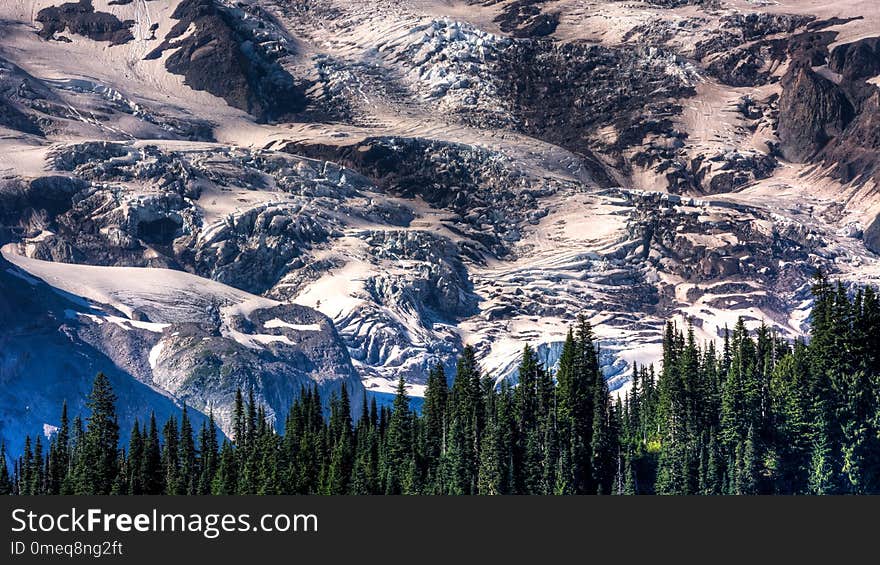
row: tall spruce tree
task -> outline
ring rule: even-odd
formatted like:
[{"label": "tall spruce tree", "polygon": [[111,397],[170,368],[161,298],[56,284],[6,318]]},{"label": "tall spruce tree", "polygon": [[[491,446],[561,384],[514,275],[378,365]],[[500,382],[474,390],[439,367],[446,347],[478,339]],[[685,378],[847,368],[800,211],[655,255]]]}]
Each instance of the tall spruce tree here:
[{"label": "tall spruce tree", "polygon": [[77,494],[110,494],[118,471],[118,454],[119,432],[115,408],[116,398],[108,378],[101,372],[95,378],[87,403],[89,411],[84,439],[83,457],[79,461],[80,468],[77,474],[80,478],[77,487]]}]

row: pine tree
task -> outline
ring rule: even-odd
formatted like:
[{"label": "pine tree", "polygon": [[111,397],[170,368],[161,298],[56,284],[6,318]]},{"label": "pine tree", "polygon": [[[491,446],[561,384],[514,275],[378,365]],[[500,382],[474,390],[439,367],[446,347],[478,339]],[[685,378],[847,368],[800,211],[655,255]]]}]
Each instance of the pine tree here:
[{"label": "pine tree", "polygon": [[49,454],[49,464],[47,472],[47,493],[56,495],[61,493],[64,480],[69,471],[70,461],[69,447],[70,437],[67,402],[65,400],[62,405],[60,424],[50,443]]},{"label": "pine tree", "polygon": [[46,494],[46,481],[47,459],[44,455],[43,445],[41,435],[36,435],[34,450],[35,454],[34,461],[35,471],[33,479],[32,492],[37,495]]},{"label": "pine tree", "polygon": [[26,436],[23,453],[19,460],[18,469],[18,484],[17,491],[22,495],[31,495],[35,494],[31,489],[33,482],[34,469],[32,445],[30,436]]},{"label": "pine tree", "polygon": [[596,488],[596,494],[611,494],[615,471],[615,460],[613,431],[610,423],[614,416],[609,405],[609,392],[604,379],[600,379],[594,385],[594,397],[593,404],[594,408],[592,440],[591,445],[591,463],[592,481]]},{"label": "pine tree", "polygon": [[151,413],[149,427],[144,439],[143,454],[139,471],[141,488],[144,494],[154,495],[163,493],[164,487],[164,479],[161,450],[158,431],[154,412]]},{"label": "pine tree", "polygon": [[505,477],[504,468],[502,441],[497,422],[494,417],[487,422],[486,433],[481,443],[481,448],[478,487],[478,494],[485,495],[495,495],[504,494],[504,482]]},{"label": "pine tree", "polygon": [[444,476],[446,481],[443,492],[447,494],[474,494],[477,488],[480,445],[485,410],[482,405],[480,377],[474,349],[467,345],[458,361],[455,378],[452,388],[449,410],[448,437]]},{"label": "pine tree", "polygon": [[238,388],[235,395],[233,413],[233,440],[238,446],[242,446],[246,443],[247,425],[244,402],[242,394],[241,388]]},{"label": "pine tree", "polygon": [[387,430],[384,453],[383,475],[384,494],[402,494],[404,490],[404,482],[406,473],[409,468],[413,456],[412,447],[412,414],[409,408],[409,398],[407,394],[405,381],[402,376],[398,382],[394,403]]},{"label": "pine tree", "polygon": [[238,486],[237,465],[233,448],[230,442],[224,441],[219,452],[219,461],[217,471],[213,479],[211,489],[211,493],[215,495],[232,495],[236,494]]},{"label": "pine tree", "polygon": [[440,494],[443,488],[440,468],[441,462],[441,457],[445,454],[446,448],[448,385],[445,373],[442,365],[438,364],[429,372],[422,412],[424,421],[424,439],[423,454],[425,462],[425,473],[428,486],[428,494]]},{"label": "pine tree", "polygon": [[200,473],[199,480],[198,492],[203,495],[210,494],[214,477],[218,467],[219,449],[217,434],[217,428],[212,409],[209,413],[209,419],[207,424],[203,424],[200,434],[199,447],[201,458],[199,469]]},{"label": "pine tree", "polygon": [[62,485],[61,494],[66,495],[71,495],[78,492],[78,484],[82,481],[83,463],[85,444],[85,432],[83,426],[82,418],[78,415],[73,419],[71,427],[72,433],[69,469],[63,480]]},{"label": "pine tree", "polygon": [[9,472],[6,454],[6,447],[3,443],[0,447],[0,496],[13,494],[13,484]]},{"label": "pine tree", "polygon": [[180,441],[176,419],[172,415],[163,427],[163,441],[161,453],[161,465],[163,472],[164,494],[169,495],[176,495],[181,494],[183,489],[181,479],[180,464],[179,441]]},{"label": "pine tree", "polygon": [[101,372],[95,378],[87,403],[90,412],[87,422],[84,440],[83,457],[79,460],[80,468],[78,474],[80,480],[77,486],[77,494],[110,494],[118,471],[118,455],[119,432],[115,409],[116,396],[113,392],[108,378]]},{"label": "pine tree", "polygon": [[179,452],[179,463],[180,467],[179,472],[180,480],[178,492],[184,495],[193,495],[198,494],[199,471],[198,466],[198,457],[192,425],[190,421],[186,405],[184,404],[181,418]]},{"label": "pine tree", "polygon": [[128,474],[128,493],[132,495],[140,495],[145,494],[145,488],[143,482],[143,476],[141,470],[144,465],[144,441],[140,429],[139,423],[135,421],[130,435],[127,464]]}]

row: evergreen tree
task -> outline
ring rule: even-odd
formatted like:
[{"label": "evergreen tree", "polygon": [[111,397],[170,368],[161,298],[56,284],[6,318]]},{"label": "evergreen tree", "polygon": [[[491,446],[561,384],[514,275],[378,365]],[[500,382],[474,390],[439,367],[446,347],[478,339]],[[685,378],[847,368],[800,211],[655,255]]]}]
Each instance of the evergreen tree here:
[{"label": "evergreen tree", "polygon": [[404,490],[404,485],[413,455],[412,446],[412,415],[409,408],[409,398],[407,394],[405,381],[402,376],[399,380],[387,431],[384,449],[383,474],[383,489],[385,494],[402,494]]},{"label": "evergreen tree", "polygon": [[190,421],[186,405],[184,404],[181,418],[179,452],[179,484],[178,493],[185,495],[193,495],[198,494],[199,469],[198,468],[198,457],[192,425]]},{"label": "evergreen tree", "polygon": [[63,484],[65,477],[70,471],[70,456],[69,452],[70,434],[67,403],[65,400],[62,405],[60,424],[50,443],[49,454],[49,463],[47,471],[47,493],[56,495],[61,493]]},{"label": "evergreen tree", "polygon": [[217,471],[212,482],[211,492],[215,495],[231,495],[236,494],[238,487],[237,465],[233,448],[230,442],[224,441],[219,453],[219,462]]},{"label": "evergreen tree", "polygon": [[118,452],[119,432],[115,409],[116,396],[113,392],[108,378],[101,372],[95,378],[87,403],[89,411],[84,439],[83,456],[79,462],[80,468],[77,474],[80,478],[77,487],[77,494],[110,494],[118,471]]},{"label": "evergreen tree", "polygon": [[181,494],[183,489],[181,478],[180,464],[179,441],[180,441],[176,419],[172,415],[163,427],[163,441],[161,453],[161,465],[163,472],[164,494],[169,495],[174,495]]},{"label": "evergreen tree", "polygon": [[0,495],[9,495],[13,493],[13,483],[11,478],[9,472],[6,454],[6,447],[5,444],[0,445]]},{"label": "evergreen tree", "polygon": [[140,478],[139,479],[143,494],[153,495],[162,493],[164,489],[164,478],[160,443],[155,414],[151,413],[150,417],[149,428],[144,440],[143,454],[139,471]]},{"label": "evergreen tree", "polygon": [[446,447],[446,435],[448,419],[447,411],[448,385],[445,373],[442,365],[438,364],[429,372],[422,412],[424,421],[424,444],[422,449],[425,467],[425,478],[429,494],[442,494],[441,458],[445,455]]},{"label": "evergreen tree", "polygon": [[202,495],[210,494],[214,477],[217,471],[218,464],[219,450],[216,428],[213,411],[209,411],[209,422],[202,425],[199,437],[199,448],[201,457],[199,468],[198,493]]},{"label": "evergreen tree", "polygon": [[482,433],[483,419],[485,414],[482,404],[480,377],[474,348],[466,346],[457,364],[456,374],[451,393],[447,452],[444,463],[446,468],[444,475],[446,483],[441,491],[445,494],[476,494],[480,451],[480,437]]},{"label": "evergreen tree", "polygon": [[133,426],[130,436],[127,462],[128,476],[128,493],[132,495],[138,495],[145,494],[145,487],[143,483],[144,476],[141,471],[144,465],[144,458],[145,454],[144,445],[144,441],[140,429],[140,424],[136,421]]}]

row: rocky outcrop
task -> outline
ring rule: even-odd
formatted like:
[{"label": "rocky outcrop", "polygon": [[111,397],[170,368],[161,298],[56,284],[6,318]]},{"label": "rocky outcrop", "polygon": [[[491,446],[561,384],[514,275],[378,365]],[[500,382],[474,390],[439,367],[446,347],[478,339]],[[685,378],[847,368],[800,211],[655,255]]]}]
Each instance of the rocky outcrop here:
[{"label": "rocky outcrop", "polygon": [[151,350],[152,378],[156,384],[203,412],[214,411],[223,430],[230,431],[236,390],[252,390],[271,421],[280,428],[289,409],[303,388],[317,387],[326,406],[341,386],[345,386],[356,407],[363,401],[363,387],[346,350],[331,321],[314,310],[299,305],[280,305],[272,308],[257,310],[247,315],[224,313],[222,308],[215,313],[216,323],[183,323],[170,325]]},{"label": "rocky outcrop", "polygon": [[691,160],[690,167],[690,172],[693,176],[693,188],[708,194],[714,194],[731,192],[751,182],[769,177],[773,172],[777,164],[776,159],[772,156],[761,152],[745,151],[733,151],[707,156],[700,155]]},{"label": "rocky outcrop", "polygon": [[706,39],[697,42],[694,48],[694,56],[704,64],[709,73],[725,84],[733,86],[758,86],[778,79],[776,72],[788,57],[789,39],[792,33],[814,21],[812,16],[781,14],[749,13],[739,13],[721,18],[721,28]]},{"label": "rocky outcrop", "polygon": [[680,112],[680,105],[671,101],[692,95],[691,76],[687,64],[673,53],[654,48],[619,49],[584,43],[555,44],[544,40],[521,41],[503,53],[498,72],[504,83],[501,95],[509,100],[518,128],[529,134],[562,146],[584,156],[586,165],[596,182],[605,187],[618,184],[593,153],[594,143],[591,139],[596,130],[604,126],[613,126],[619,135],[613,149],[619,151],[626,146],[639,145],[647,133],[660,131],[674,135],[668,118]]},{"label": "rocky outcrop", "polygon": [[778,133],[783,155],[795,161],[817,161],[830,168],[833,175],[844,182],[863,183],[880,175],[880,138],[877,127],[880,122],[880,89],[867,81],[880,74],[880,38],[869,38],[838,46],[829,54],[826,47],[834,34],[825,33],[819,34],[802,34],[792,55],[794,63],[783,79],[783,92],[779,101]]},{"label": "rocky outcrop", "polygon": [[86,37],[95,41],[108,42],[112,45],[118,45],[126,43],[134,39],[130,29],[135,24],[133,20],[121,21],[111,13],[95,11],[92,0],[80,0],[76,2],[71,2],[42,9],[37,14],[35,20],[43,25],[39,35],[44,39],[63,39],[57,34],[67,30],[72,33]]},{"label": "rocky outcrop", "polygon": [[715,203],[658,194],[630,195],[638,210],[628,227],[634,241],[641,242],[635,250],[657,266],[658,270],[678,275],[687,281],[704,284],[739,277],[752,283],[760,282],[769,287],[778,287],[781,296],[792,289],[784,287],[793,280],[807,280],[815,267],[810,265],[811,254],[820,253],[821,242],[812,236],[809,227],[792,223],[782,222],[757,209],[745,206],[735,207],[718,207]]},{"label": "rocky outcrop", "polygon": [[874,253],[880,255],[880,216],[877,216],[863,232],[863,240],[867,248]]},{"label": "rocky outcrop", "polygon": [[861,184],[873,179],[880,183],[880,89],[875,89],[874,93],[861,103],[859,112],[849,125],[822,150],[818,157],[823,163],[833,166],[833,174],[845,183],[853,182]]},{"label": "rocky outcrop", "polygon": [[552,35],[558,26],[560,16],[558,12],[544,13],[543,6],[548,0],[514,0],[503,5],[502,11],[494,20],[499,26],[501,30],[515,37],[525,38],[530,37],[541,37]]},{"label": "rocky outcrop", "polygon": [[0,57],[0,127],[8,128],[22,133],[36,135],[41,137],[45,136],[46,130],[51,130],[51,123],[45,114],[70,114],[70,109],[63,110],[58,100],[45,85],[8,60]]},{"label": "rocky outcrop", "polygon": [[854,109],[844,93],[836,84],[818,74],[805,64],[796,62],[782,81],[783,91],[779,101],[778,135],[781,143],[780,149],[783,155],[790,160],[802,162],[812,158],[834,137],[842,133],[853,118]]},{"label": "rocky outcrop", "polygon": [[362,237],[370,246],[370,253],[377,258],[394,261],[419,261],[423,267],[416,272],[409,272],[405,275],[395,276],[391,274],[375,277],[370,282],[369,287],[379,300],[407,308],[419,313],[425,322],[460,319],[476,313],[478,300],[475,294],[465,266],[461,261],[458,248],[448,239],[423,231],[401,231],[369,232]]},{"label": "rocky outcrop", "polygon": [[828,65],[831,70],[840,74],[844,82],[851,83],[850,87],[858,89],[858,93],[870,91],[867,85],[856,84],[857,80],[863,82],[880,74],[880,37],[872,37],[849,43],[839,45],[832,50],[828,59]]},{"label": "rocky outcrop", "polygon": [[32,118],[17,108],[10,101],[0,97],[0,127],[8,128],[23,133],[42,136],[44,134]]},{"label": "rocky outcrop", "polygon": [[147,59],[159,58],[167,50],[173,51],[166,60],[165,65],[169,72],[184,76],[186,84],[196,90],[203,90],[222,98],[232,106],[246,111],[262,121],[279,120],[303,111],[306,106],[305,85],[298,83],[277,60],[278,53],[270,53],[239,20],[235,13],[217,5],[215,0],[183,0],[171,15],[178,22],[169,32],[162,44],[147,55]]},{"label": "rocky outcrop", "polygon": [[874,37],[836,47],[831,53],[828,64],[829,70],[840,75],[840,85],[853,105],[855,116],[846,129],[826,146],[819,156],[823,163],[834,166],[834,174],[843,182],[863,183],[872,178],[880,182],[880,86],[867,82],[880,75],[880,38]]}]

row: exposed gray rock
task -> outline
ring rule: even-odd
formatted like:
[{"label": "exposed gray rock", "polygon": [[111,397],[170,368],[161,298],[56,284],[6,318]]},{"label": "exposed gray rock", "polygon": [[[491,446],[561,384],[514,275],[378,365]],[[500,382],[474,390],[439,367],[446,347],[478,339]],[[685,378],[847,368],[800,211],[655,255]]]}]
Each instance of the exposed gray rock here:
[{"label": "exposed gray rock", "polygon": [[868,249],[877,254],[880,254],[880,217],[878,215],[864,231],[863,238],[865,245]]},{"label": "exposed gray rock", "polygon": [[297,82],[276,60],[279,53],[260,43],[249,28],[243,24],[238,14],[219,5],[213,0],[184,0],[177,7],[171,17],[179,21],[169,32],[162,44],[147,55],[147,59],[159,58],[165,50],[175,50],[166,60],[167,71],[185,76],[185,83],[196,90],[203,90],[222,98],[232,106],[247,111],[262,121],[276,120],[304,111],[306,104],[305,87]]},{"label": "exposed gray rock", "polygon": [[39,35],[44,39],[53,39],[56,35],[66,29],[75,34],[84,36],[96,41],[108,42],[112,45],[124,44],[134,39],[130,29],[135,24],[133,20],[121,21],[111,13],[95,11],[92,0],[78,0],[78,2],[71,2],[55,6],[44,8],[37,13],[35,20],[43,25]]},{"label": "exposed gray rock", "polygon": [[798,64],[788,71],[783,81],[783,91],[779,103],[778,133],[781,143],[781,151],[786,158],[796,161],[804,161],[810,159],[827,144],[829,140],[842,132],[853,118],[854,112],[852,106],[840,88],[829,80],[819,75],[804,64]]}]

